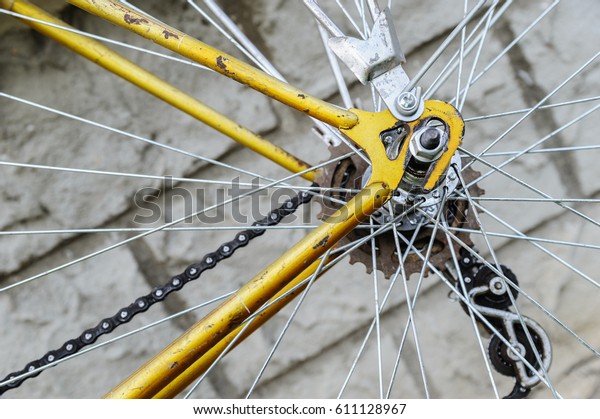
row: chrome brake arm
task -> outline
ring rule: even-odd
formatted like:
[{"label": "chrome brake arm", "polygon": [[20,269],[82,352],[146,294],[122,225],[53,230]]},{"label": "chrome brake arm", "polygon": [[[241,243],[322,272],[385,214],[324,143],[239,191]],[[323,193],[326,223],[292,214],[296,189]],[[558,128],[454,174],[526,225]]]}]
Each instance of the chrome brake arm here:
[{"label": "chrome brake arm", "polygon": [[354,74],[362,84],[371,83],[393,115],[400,120],[409,121],[416,119],[423,113],[424,105],[418,88],[411,92],[404,91],[411,81],[402,66],[406,61],[398,39],[389,8],[381,10],[373,2],[372,12],[377,14],[374,18],[374,25],[367,39],[360,39],[344,35],[337,25],[321,10],[316,1],[312,0],[303,0],[306,5],[316,18],[329,32],[332,36],[328,42],[329,47],[337,56]]}]

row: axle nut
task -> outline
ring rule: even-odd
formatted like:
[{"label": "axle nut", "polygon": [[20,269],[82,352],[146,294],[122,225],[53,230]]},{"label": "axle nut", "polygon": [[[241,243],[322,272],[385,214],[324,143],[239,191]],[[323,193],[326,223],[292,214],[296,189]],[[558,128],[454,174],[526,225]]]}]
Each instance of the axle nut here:
[{"label": "axle nut", "polygon": [[411,155],[421,162],[428,163],[432,162],[440,158],[443,153],[448,140],[446,132],[440,128],[434,127],[428,127],[415,133],[410,141],[409,148]]}]

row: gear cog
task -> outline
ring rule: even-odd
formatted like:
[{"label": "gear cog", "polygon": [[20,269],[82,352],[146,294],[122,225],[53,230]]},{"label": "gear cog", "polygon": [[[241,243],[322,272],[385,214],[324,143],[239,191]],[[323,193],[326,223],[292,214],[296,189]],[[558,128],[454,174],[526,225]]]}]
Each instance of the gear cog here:
[{"label": "gear cog", "polygon": [[[318,219],[325,220],[341,207],[340,201],[348,202],[363,186],[363,176],[368,168],[368,164],[358,155],[354,154],[349,157],[323,167],[317,177],[316,182],[322,188],[338,188],[339,190],[325,191],[324,198],[318,199],[322,209],[318,215]],[[379,235],[375,238],[376,268],[380,271],[389,279],[395,274],[399,266],[399,261],[393,229]],[[457,200],[447,199],[444,209],[450,227],[466,229],[477,229],[477,223],[471,209],[466,200]],[[453,258],[444,232],[438,229],[432,247],[430,261],[437,269],[444,270],[446,262]],[[362,263],[366,268],[367,273],[372,273],[372,252],[371,247],[372,239],[368,241],[350,253],[350,264]],[[423,263],[420,257],[415,253],[411,253],[406,256],[404,267],[407,277],[422,270]],[[426,249],[431,239],[432,229],[424,228],[418,233],[413,245],[419,249]],[[370,229],[358,229],[352,231],[338,243],[342,245],[354,242],[370,234]],[[352,151],[344,144],[329,147],[331,160],[341,157]],[[467,184],[478,178],[480,173],[470,168],[462,170],[462,177]],[[468,233],[456,231],[455,236],[469,247],[473,245]],[[484,191],[475,184],[469,188],[470,196],[477,197],[483,195]],[[409,241],[414,233],[414,229],[398,229],[399,234],[403,234]],[[453,243],[456,254],[458,254],[460,246],[457,242]],[[402,253],[407,249],[405,244],[401,239],[400,243]],[[349,189],[341,192],[339,189]]]}]

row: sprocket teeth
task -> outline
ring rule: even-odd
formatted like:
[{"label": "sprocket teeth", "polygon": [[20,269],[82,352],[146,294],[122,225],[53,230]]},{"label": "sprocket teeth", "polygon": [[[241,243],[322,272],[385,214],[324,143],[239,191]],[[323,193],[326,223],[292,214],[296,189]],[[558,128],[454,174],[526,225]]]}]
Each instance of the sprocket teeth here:
[{"label": "sprocket teeth", "polygon": [[[325,188],[338,188],[345,187],[360,189],[362,184],[362,175],[366,169],[366,163],[357,156],[353,156],[322,168],[317,175],[316,183]],[[377,249],[378,255],[375,268],[384,275],[386,279],[392,278],[398,270],[398,258],[396,254],[396,245],[393,233],[385,233],[377,237]],[[452,253],[447,243],[446,235],[439,231],[430,262],[437,270],[443,271],[447,261],[452,260]],[[454,226],[460,226],[469,229],[477,229],[477,223],[472,211],[468,211],[468,202],[456,200],[455,203]],[[348,262],[352,265],[359,263],[363,265],[367,274],[373,274],[372,252],[370,245],[367,243],[350,253]],[[406,258],[404,265],[404,271],[407,278],[416,273],[420,273],[423,269],[423,262],[417,254],[411,253]],[[320,220],[324,220],[334,213],[337,207],[322,200],[318,200],[321,210],[317,216]],[[481,176],[480,172],[467,168],[462,173],[463,180],[467,184],[471,183]],[[346,154],[351,150],[344,144],[329,148],[332,159]],[[351,243],[364,237],[358,230],[354,230],[340,241],[341,245]],[[469,189],[470,196],[481,196],[486,192],[475,183]],[[467,245],[473,245],[468,233],[460,232],[455,234],[458,239]],[[350,199],[351,195],[343,195],[333,192],[326,192],[326,194],[344,200]],[[430,238],[425,231],[423,236],[416,238],[428,243]],[[424,271],[424,276],[428,276],[433,272],[429,266]],[[454,240],[453,245],[455,252],[459,251],[460,245]]]}]

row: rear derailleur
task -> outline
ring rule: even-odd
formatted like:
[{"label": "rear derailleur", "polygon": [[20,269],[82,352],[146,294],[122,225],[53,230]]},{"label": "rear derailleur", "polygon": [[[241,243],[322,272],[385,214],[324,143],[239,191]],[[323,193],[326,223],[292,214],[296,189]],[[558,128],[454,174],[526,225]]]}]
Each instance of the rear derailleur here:
[{"label": "rear derailleur", "polygon": [[515,306],[519,288],[516,276],[510,269],[503,265],[498,268],[491,263],[483,262],[474,249],[468,250],[462,248],[460,252],[459,268],[461,272],[454,272],[456,287],[461,296],[461,305],[468,315],[473,313],[478,324],[491,337],[488,347],[488,353],[491,364],[500,374],[515,378],[514,389],[504,398],[525,398],[533,387],[545,380],[551,362],[552,352],[550,341],[547,334],[539,324],[530,318],[521,314]]}]

